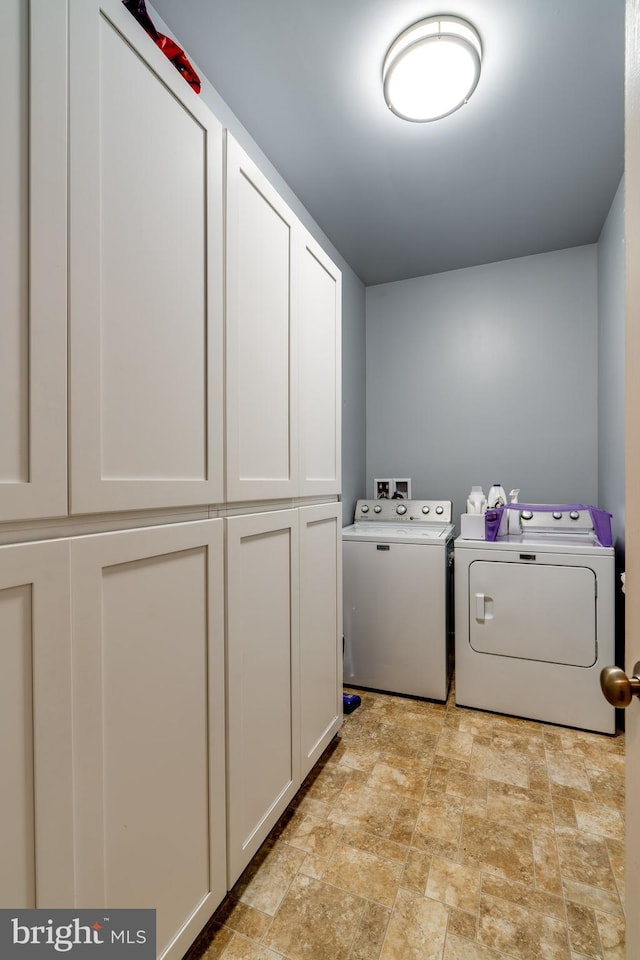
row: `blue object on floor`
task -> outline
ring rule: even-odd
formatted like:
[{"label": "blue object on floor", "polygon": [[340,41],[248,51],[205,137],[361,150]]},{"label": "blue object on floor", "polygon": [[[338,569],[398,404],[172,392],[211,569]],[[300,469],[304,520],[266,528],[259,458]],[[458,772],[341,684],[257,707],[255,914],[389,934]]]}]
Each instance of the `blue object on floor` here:
[{"label": "blue object on floor", "polygon": [[355,710],[361,703],[361,697],[356,694],[348,694],[343,692],[343,714],[349,714]]}]

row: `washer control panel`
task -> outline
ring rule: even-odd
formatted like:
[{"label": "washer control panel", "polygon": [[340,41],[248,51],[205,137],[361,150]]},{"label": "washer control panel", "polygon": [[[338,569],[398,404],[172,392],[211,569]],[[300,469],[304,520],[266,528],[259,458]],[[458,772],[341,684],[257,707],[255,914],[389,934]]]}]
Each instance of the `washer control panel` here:
[{"label": "washer control panel", "polygon": [[355,511],[354,522],[358,522],[370,520],[380,522],[393,522],[450,523],[452,515],[452,501],[389,499],[378,499],[376,500],[358,500]]}]

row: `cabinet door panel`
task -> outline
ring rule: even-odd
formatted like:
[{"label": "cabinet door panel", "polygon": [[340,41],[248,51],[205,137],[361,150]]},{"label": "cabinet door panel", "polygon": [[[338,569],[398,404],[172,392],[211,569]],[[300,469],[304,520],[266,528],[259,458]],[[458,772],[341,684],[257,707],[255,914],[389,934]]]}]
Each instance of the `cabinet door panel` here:
[{"label": "cabinet door panel", "polygon": [[71,387],[71,503],[73,512],[220,502],[222,491],[222,127],[118,0],[71,0]]},{"label": "cabinet door panel", "polygon": [[66,144],[66,3],[62,0],[4,0],[0,8],[0,82],[3,92],[2,108],[3,142],[0,152],[0,208],[3,214],[0,235],[0,289],[2,293],[2,329],[0,335],[0,521],[63,515],[67,512],[66,446],[66,279],[67,273],[66,250],[67,163]]},{"label": "cabinet door panel", "polygon": [[230,518],[227,522],[227,550],[228,790],[229,885],[233,884],[299,787],[298,683],[297,618],[298,579],[297,516],[294,510]]},{"label": "cabinet door panel", "polygon": [[342,724],[342,625],[341,504],[327,504],[301,508],[299,512],[300,520],[300,676],[301,776],[305,777]]},{"label": "cabinet door panel", "polygon": [[70,633],[68,547],[66,541],[0,547],[0,766],[3,772],[0,787],[0,850],[0,907],[67,907],[73,904],[73,831],[72,808]]},{"label": "cabinet door panel", "polygon": [[231,137],[227,135],[227,498],[232,501],[274,498],[293,495],[297,481],[297,466],[293,461],[296,448],[295,333],[292,324],[291,288],[293,215],[266,179]]},{"label": "cabinet door panel", "polygon": [[296,318],[299,346],[299,433],[300,495],[339,494],[341,486],[341,273],[306,231],[300,228],[297,246],[295,286],[297,310]]},{"label": "cabinet door panel", "polygon": [[158,956],[179,957],[225,894],[224,666],[222,520],[212,520],[81,538],[72,544],[72,580],[74,595],[74,737],[77,760],[76,796],[78,905],[137,906],[157,908]]}]

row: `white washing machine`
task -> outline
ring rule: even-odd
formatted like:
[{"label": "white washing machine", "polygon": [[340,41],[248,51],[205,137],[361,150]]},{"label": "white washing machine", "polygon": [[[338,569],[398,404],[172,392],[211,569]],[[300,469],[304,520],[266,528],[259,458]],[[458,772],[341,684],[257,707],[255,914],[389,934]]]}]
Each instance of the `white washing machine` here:
[{"label": "white washing machine", "polygon": [[399,500],[359,500],[356,507],[354,524],[343,529],[344,613],[344,684],[442,701],[447,699],[452,660],[451,559],[454,527],[451,523],[452,505],[450,501]]},{"label": "white washing machine", "polygon": [[593,515],[588,508],[532,506],[521,508],[521,534],[503,536],[493,542],[455,539],[455,679],[456,704],[610,734],[615,733],[615,713],[602,694],[599,681],[601,668],[614,663],[614,552],[612,546],[602,546],[596,535]]}]

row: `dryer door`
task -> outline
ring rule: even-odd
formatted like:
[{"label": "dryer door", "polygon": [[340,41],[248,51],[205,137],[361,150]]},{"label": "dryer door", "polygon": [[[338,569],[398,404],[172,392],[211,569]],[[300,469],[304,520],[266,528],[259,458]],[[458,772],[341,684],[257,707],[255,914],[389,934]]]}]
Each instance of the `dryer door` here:
[{"label": "dryer door", "polygon": [[518,563],[498,561],[475,561],[469,567],[469,635],[471,647],[478,653],[586,667],[592,666],[597,658],[596,608],[597,600],[596,578],[593,570],[587,567],[532,563]]}]

